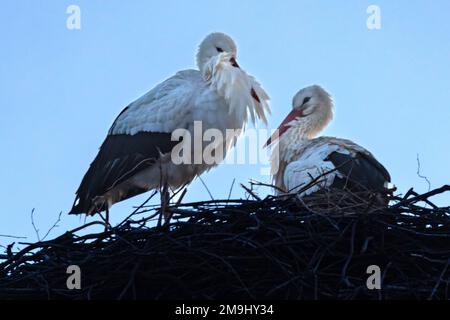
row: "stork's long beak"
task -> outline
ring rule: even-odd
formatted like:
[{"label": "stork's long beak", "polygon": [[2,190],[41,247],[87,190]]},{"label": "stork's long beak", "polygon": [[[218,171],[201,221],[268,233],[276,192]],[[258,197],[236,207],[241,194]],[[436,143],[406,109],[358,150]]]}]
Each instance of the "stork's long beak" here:
[{"label": "stork's long beak", "polygon": [[289,123],[297,118],[302,117],[304,112],[300,109],[293,109],[282,122],[278,128],[272,135],[268,140],[263,147],[265,148],[281,137],[289,128]]},{"label": "stork's long beak", "polygon": [[232,57],[230,60],[230,62],[232,66],[240,69],[240,67],[235,58],[236,57]]},{"label": "stork's long beak", "polygon": [[[259,97],[253,87],[250,92],[251,95],[253,99],[254,99],[259,103],[261,103],[261,101]],[[233,67],[241,69],[238,63],[237,62],[235,57],[232,57],[230,60],[230,62]]]}]

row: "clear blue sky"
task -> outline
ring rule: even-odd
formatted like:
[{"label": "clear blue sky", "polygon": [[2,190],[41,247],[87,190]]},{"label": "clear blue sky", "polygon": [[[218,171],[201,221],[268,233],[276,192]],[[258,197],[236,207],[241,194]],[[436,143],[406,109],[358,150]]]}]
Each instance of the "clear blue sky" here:
[{"label": "clear blue sky", "polygon": [[[418,177],[416,155],[420,154],[422,174],[428,176],[433,188],[450,182],[450,39],[449,0],[341,1],[249,1],[148,1],[96,0],[62,1],[8,0],[0,3],[0,151],[0,196],[0,233],[27,236],[29,241],[36,240],[30,220],[30,211],[36,207],[35,221],[42,234],[54,223],[60,211],[67,212],[73,201],[74,193],[113,120],[123,107],[178,70],[195,67],[194,55],[200,40],[211,31],[224,31],[237,41],[239,63],[259,80],[270,94],[273,111],[269,127],[275,128],[290,109],[292,96],[300,88],[315,83],[323,85],[333,94],[336,105],[336,118],[325,134],[352,139],[372,151],[391,172],[396,185],[404,192],[413,185],[420,192],[428,190],[428,183]],[[259,177],[259,166],[221,166],[203,177],[215,198],[226,197],[233,179],[244,183],[252,178],[267,181],[267,177]],[[374,3],[381,8],[382,30],[368,30],[366,8]],[[68,30],[66,9],[71,3],[81,7],[81,30]],[[136,205],[143,201],[141,196],[114,207],[112,211],[113,222],[118,222]],[[60,227],[52,232],[53,237],[82,223],[83,219],[63,215]],[[196,180],[189,189],[187,200],[208,199],[201,182]],[[243,189],[235,188],[232,197],[243,197]],[[450,203],[448,196],[440,199],[441,203]],[[8,243],[9,239],[0,238],[0,245]]]}]

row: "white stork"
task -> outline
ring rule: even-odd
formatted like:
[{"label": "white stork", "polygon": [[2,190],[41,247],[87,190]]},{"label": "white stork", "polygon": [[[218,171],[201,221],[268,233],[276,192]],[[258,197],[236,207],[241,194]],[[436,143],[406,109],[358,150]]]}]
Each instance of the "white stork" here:
[{"label": "white stork", "polygon": [[[169,188],[173,190],[185,185],[204,172],[217,164],[201,162],[175,164],[171,158],[171,151],[181,141],[173,141],[172,134],[176,129],[185,129],[194,137],[194,122],[201,122],[202,130],[215,129],[223,133],[224,139],[232,140],[214,144],[215,148],[223,148],[223,158],[228,147],[234,144],[236,137],[229,137],[225,134],[226,129],[243,130],[250,114],[254,123],[256,117],[267,123],[266,112],[270,112],[268,104],[269,97],[256,80],[244,72],[236,62],[237,49],[233,39],[222,33],[212,33],[206,37],[200,45],[197,55],[197,63],[199,70],[185,70],[164,81],[146,94],[126,107],[115,120],[95,159],[86,173],[76,194],[76,198],[70,214],[79,214],[84,213],[90,215],[104,211],[108,212],[113,204],[153,189],[162,189]],[[188,139],[182,138],[181,143],[193,143]],[[199,148],[187,148],[194,154]]]},{"label": "white stork", "polygon": [[[329,123],[333,117],[333,103],[329,94],[321,86],[314,85],[301,90],[293,97],[293,109],[280,125],[278,129],[265,145],[269,145],[278,139],[271,156],[272,173],[275,185],[278,189],[278,194],[287,193],[298,193],[302,197],[324,189],[337,188],[358,191],[364,191],[368,190],[380,194],[384,194],[390,184],[391,179],[388,172],[375,158],[370,152],[352,141],[331,137],[316,137]],[[312,185],[306,190],[301,188]]]}]

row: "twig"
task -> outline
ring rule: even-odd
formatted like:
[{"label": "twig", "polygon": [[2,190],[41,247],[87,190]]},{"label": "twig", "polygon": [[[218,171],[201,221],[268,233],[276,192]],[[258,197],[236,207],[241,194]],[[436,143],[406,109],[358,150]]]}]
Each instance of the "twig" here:
[{"label": "twig", "polygon": [[234,178],[231,185],[227,199],[228,201],[231,197],[231,196],[233,189],[236,179]]},{"label": "twig", "polygon": [[392,208],[396,208],[420,201],[423,201],[428,199],[431,197],[450,191],[450,185],[444,185],[443,187],[436,189],[421,195],[412,198],[406,199],[392,206]]},{"label": "twig", "polygon": [[423,175],[421,175],[421,164],[419,155],[418,153],[416,158],[417,160],[417,174],[418,176],[426,181],[428,185],[428,193],[431,189],[431,183],[427,177]]},{"label": "twig", "polygon": [[35,208],[33,208],[31,212],[31,222],[36,235],[39,242],[41,241],[39,233],[39,231],[36,227],[34,220],[34,216]]},{"label": "twig", "polygon": [[198,177],[206,190],[209,195],[212,201],[213,199],[214,201],[214,198],[211,193],[209,189],[201,177],[200,176]]},{"label": "twig", "polygon": [[443,270],[440,275],[438,280],[432,291],[428,300],[430,300],[435,296],[437,289],[438,291],[439,286],[441,283],[443,279],[445,274],[447,271],[450,264],[450,258],[449,258]]},{"label": "twig", "polygon": [[45,240],[52,230],[58,226],[58,224],[61,220],[62,211],[61,211],[58,216],[57,220],[53,225],[47,232],[42,239],[43,240]]},{"label": "twig", "polygon": [[0,237],[8,238],[21,239],[27,239],[27,237],[21,236],[6,235],[0,234]]},{"label": "twig", "polygon": [[255,199],[259,201],[261,201],[261,198],[254,193],[253,191],[248,188],[243,184],[240,184],[243,189],[250,195]]},{"label": "twig", "polygon": [[157,192],[156,190],[151,193],[151,194],[142,204],[135,208],[131,214],[129,215],[118,225],[119,227],[122,226],[129,221],[129,219],[137,213],[157,194]]}]

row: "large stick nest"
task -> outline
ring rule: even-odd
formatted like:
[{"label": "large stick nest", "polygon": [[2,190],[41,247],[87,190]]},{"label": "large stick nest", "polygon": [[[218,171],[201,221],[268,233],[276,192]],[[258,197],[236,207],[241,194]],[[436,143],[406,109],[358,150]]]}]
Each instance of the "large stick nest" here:
[{"label": "large stick nest", "polygon": [[[450,299],[450,207],[437,207],[429,199],[433,196],[450,190],[450,186],[446,186],[419,196],[411,190],[403,197],[390,196],[390,206],[376,206],[368,195],[354,194],[337,191],[322,193],[301,200],[294,196],[258,198],[249,190],[254,198],[245,200],[210,201],[172,206],[173,218],[169,225],[158,227],[147,227],[151,217],[142,218],[142,213],[151,214],[157,212],[156,208],[142,207],[124,222],[106,232],[80,236],[79,232],[91,224],[67,233],[53,240],[30,244],[18,253],[9,252],[0,265],[0,298],[5,299],[195,299],[199,298],[214,299],[230,298],[235,299]],[[78,265],[82,273],[81,290],[69,290],[66,285],[67,276],[66,270],[69,265]],[[368,277],[367,268],[372,265],[380,266],[381,273],[381,290],[369,290],[366,285]]]}]

